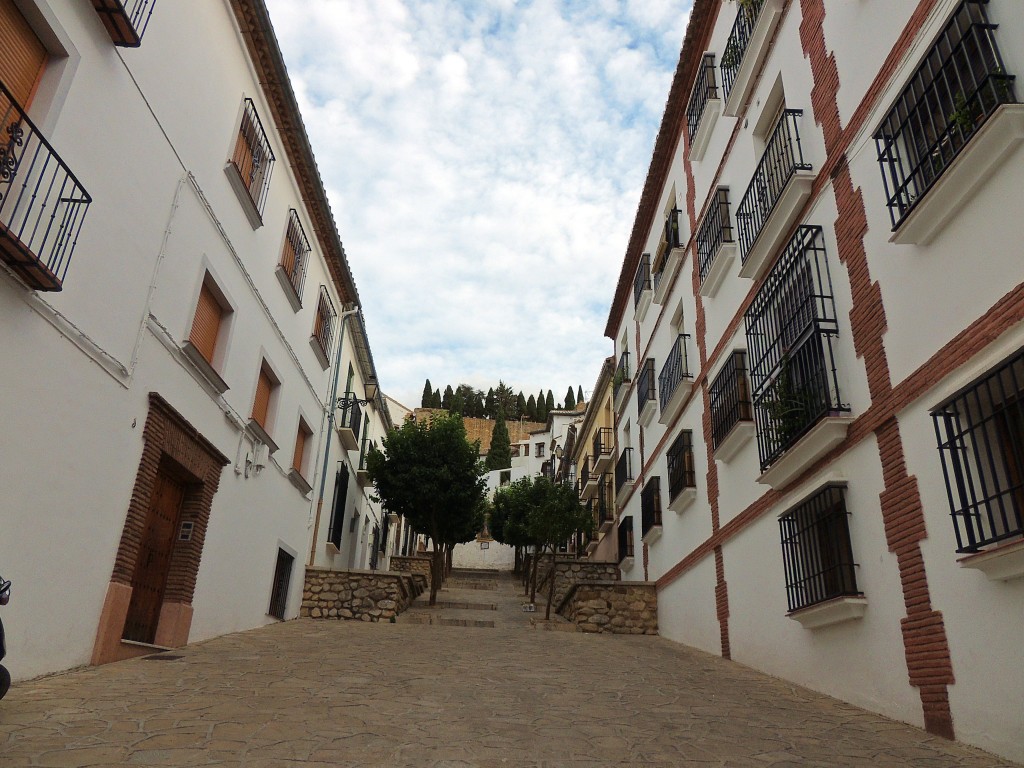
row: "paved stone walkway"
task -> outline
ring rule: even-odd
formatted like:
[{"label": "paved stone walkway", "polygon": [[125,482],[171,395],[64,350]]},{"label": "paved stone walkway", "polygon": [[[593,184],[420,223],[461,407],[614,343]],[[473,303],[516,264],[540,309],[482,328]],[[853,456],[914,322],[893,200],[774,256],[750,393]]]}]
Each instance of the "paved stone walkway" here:
[{"label": "paved stone walkway", "polygon": [[[519,767],[678,766],[892,766],[922,768],[1010,765],[988,755],[659,638],[541,631],[543,613],[522,613],[517,588],[505,577],[476,579],[471,589],[446,588],[440,595],[447,608],[414,607],[394,624],[292,621],[208,641],[157,658],[139,659],[18,684],[0,705],[0,767],[213,766],[276,768],[343,766]],[[556,620],[552,626],[571,631],[572,626]]]}]

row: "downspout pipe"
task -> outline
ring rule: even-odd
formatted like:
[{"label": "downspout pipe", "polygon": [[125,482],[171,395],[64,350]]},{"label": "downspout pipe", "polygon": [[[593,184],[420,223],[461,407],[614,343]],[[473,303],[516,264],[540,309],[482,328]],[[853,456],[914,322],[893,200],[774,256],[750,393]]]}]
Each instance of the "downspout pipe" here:
[{"label": "downspout pipe", "polygon": [[337,403],[337,392],[340,374],[345,333],[349,316],[359,313],[361,309],[357,306],[340,313],[340,330],[335,362],[331,393],[327,406],[328,414],[327,419],[326,442],[320,480],[320,486],[318,497],[309,557],[307,565],[312,566],[314,562],[319,527],[329,464],[330,447],[332,440],[334,419]]}]

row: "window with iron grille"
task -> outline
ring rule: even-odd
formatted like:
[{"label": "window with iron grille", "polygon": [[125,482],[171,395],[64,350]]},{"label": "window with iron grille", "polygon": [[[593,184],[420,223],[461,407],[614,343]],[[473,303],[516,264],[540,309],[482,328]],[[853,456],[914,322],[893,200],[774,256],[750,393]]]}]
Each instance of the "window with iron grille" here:
[{"label": "window with iron grille", "polygon": [[619,359],[613,379],[613,383],[614,387],[613,396],[617,398],[619,390],[622,386],[630,381],[631,375],[629,363],[629,353],[628,349],[622,352]]},{"label": "window with iron grille", "polygon": [[972,384],[932,412],[945,481],[959,552],[970,553],[1005,540],[1024,536],[1024,383],[1024,350],[1020,350],[1011,358]]},{"label": "window with iron grille", "polygon": [[821,227],[800,226],[784,252],[767,276],[745,316],[751,382],[761,468],[765,470],[822,418],[830,414],[850,410],[841,402],[832,340],[838,333],[835,307]]},{"label": "window with iron grille", "polygon": [[616,488],[616,492],[620,491],[624,483],[634,481],[631,464],[633,450],[630,446],[623,449],[616,465],[615,474]]},{"label": "window with iron grille", "polygon": [[535,457],[542,457],[546,454],[544,452],[545,450],[545,445],[542,441],[535,444]]},{"label": "window with iron grille", "polygon": [[650,290],[652,286],[651,279],[651,255],[648,253],[643,253],[634,278],[634,302],[635,306],[639,305],[642,294],[646,290]]},{"label": "window with iron grille", "polygon": [[687,119],[688,133],[691,143],[697,132],[709,100],[718,99],[718,90],[715,71],[715,57],[713,53],[705,53],[698,69],[696,81],[687,106]]},{"label": "window with iron grille", "polygon": [[343,523],[346,511],[349,482],[349,474],[347,466],[343,463],[339,463],[336,474],[331,519],[328,534],[328,541],[332,543],[336,549],[340,550],[343,532]]},{"label": "window with iron grille", "polygon": [[325,356],[329,357],[332,346],[335,321],[337,315],[326,286],[321,285],[312,336]]},{"label": "window with iron grille", "polygon": [[723,52],[720,66],[724,92],[727,97],[734,84],[744,56],[749,45],[759,14],[766,0],[752,0],[749,2],[737,3],[738,9],[736,18]]},{"label": "window with iron grille", "polygon": [[290,581],[295,557],[279,548],[273,580],[272,592],[268,614],[279,619],[284,620]]},{"label": "window with iron grille", "polygon": [[647,403],[655,400],[656,393],[655,362],[654,358],[647,358],[640,370],[638,376],[637,390],[638,404],[638,413],[642,413]]},{"label": "window with iron grille", "polygon": [[618,556],[620,564],[625,558],[632,558],[634,554],[633,529],[633,524],[631,515],[620,518],[618,530]]},{"label": "window with iron grille", "polygon": [[874,135],[893,229],[897,227],[955,158],[989,116],[1003,103],[1017,103],[1013,85],[1015,77],[1006,72],[995,37],[997,26],[989,22],[985,9],[986,2],[968,0],[960,3]]},{"label": "window with iron grille", "polygon": [[667,452],[668,473],[669,479],[670,501],[675,499],[681,492],[688,488],[695,488],[695,472],[691,430],[683,430],[672,443]]},{"label": "window with iron grille", "polygon": [[823,488],[808,499],[787,512],[779,519],[788,605],[791,612],[841,596],[861,596],[856,584],[855,569],[845,499],[845,485],[832,484]]},{"label": "window with iron grille", "polygon": [[139,47],[147,26],[155,8],[156,0],[92,0],[92,3],[112,40],[117,45],[123,47]]},{"label": "window with iron grille", "polygon": [[729,212],[729,189],[725,187],[720,187],[716,190],[715,198],[709,206],[704,218],[697,231],[695,239],[699,268],[699,275],[702,285],[710,272],[715,259],[723,244],[733,242],[733,230]]},{"label": "window with iron grille", "polygon": [[662,525],[662,512],[660,492],[660,477],[652,477],[646,483],[641,493],[642,529],[642,536],[646,536],[653,527]]},{"label": "window with iron grille", "polygon": [[231,162],[239,174],[257,212],[262,215],[269,187],[271,173],[275,160],[268,138],[257,113],[252,99],[246,98],[244,102],[243,114]]},{"label": "window with iron grille", "polygon": [[693,374],[688,370],[687,343],[690,338],[689,334],[678,334],[676,341],[671,348],[659,375],[658,382],[661,413],[665,412],[673,395],[681,383],[685,380],[692,380]]},{"label": "window with iron grille", "polygon": [[750,421],[754,418],[746,367],[746,351],[738,350],[733,352],[709,388],[709,393],[712,427],[713,448],[717,448],[740,421]]},{"label": "window with iron grille", "polygon": [[280,265],[288,278],[288,282],[294,290],[300,305],[309,254],[311,249],[303,229],[296,210],[290,209],[286,234]]}]

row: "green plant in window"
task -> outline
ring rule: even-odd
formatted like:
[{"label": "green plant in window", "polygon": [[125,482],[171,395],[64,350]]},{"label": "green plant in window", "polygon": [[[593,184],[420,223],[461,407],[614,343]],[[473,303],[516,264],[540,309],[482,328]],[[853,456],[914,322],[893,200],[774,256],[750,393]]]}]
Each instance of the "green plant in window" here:
[{"label": "green plant in window", "polygon": [[742,58],[742,54],[739,45],[735,39],[730,39],[722,55],[721,66],[726,69],[734,68],[738,66]]},{"label": "green plant in window", "polygon": [[954,111],[948,115],[948,121],[951,125],[955,125],[964,135],[973,132],[975,120],[974,115],[974,110],[962,91],[958,91],[954,99]]},{"label": "green plant in window", "polygon": [[780,371],[760,405],[768,417],[770,427],[780,447],[788,446],[793,440],[807,425],[817,410],[818,398],[812,387],[800,384],[794,380],[791,362],[787,352],[781,363]]}]

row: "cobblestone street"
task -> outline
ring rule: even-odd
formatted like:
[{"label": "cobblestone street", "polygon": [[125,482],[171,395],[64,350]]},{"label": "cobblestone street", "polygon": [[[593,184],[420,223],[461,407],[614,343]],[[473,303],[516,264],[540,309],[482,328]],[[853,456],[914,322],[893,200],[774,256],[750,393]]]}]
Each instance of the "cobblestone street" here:
[{"label": "cobblestone street", "polygon": [[298,620],[211,640],[170,653],[18,684],[0,705],[0,764],[5,768],[36,766],[244,766],[248,768],[315,766],[699,766],[1005,766],[999,759],[656,637],[595,635],[572,632],[569,624],[544,625],[542,604],[535,615],[521,612],[518,586],[505,577],[467,582],[441,592],[439,609],[412,608],[394,624]]}]

